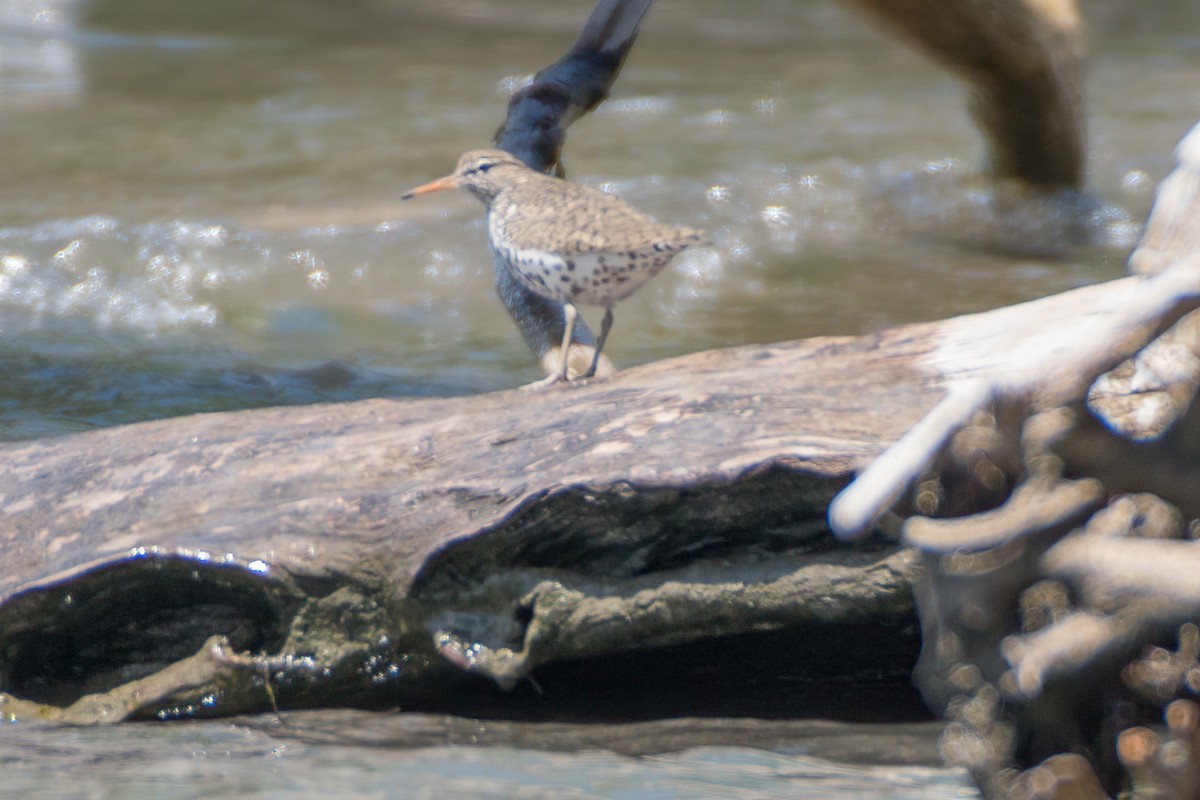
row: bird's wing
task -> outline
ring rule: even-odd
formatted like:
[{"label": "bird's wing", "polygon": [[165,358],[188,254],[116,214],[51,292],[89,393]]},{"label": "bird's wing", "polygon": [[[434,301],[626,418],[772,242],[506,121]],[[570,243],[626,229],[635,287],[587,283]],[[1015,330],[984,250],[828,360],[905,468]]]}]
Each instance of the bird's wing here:
[{"label": "bird's wing", "polygon": [[515,219],[509,222],[510,229],[517,223],[521,239],[536,248],[568,255],[576,253],[642,251],[653,250],[655,243],[670,252],[701,244],[705,237],[696,230],[663,224],[616,196],[590,187],[554,180],[541,184],[536,192],[512,200],[519,208],[519,222]]}]

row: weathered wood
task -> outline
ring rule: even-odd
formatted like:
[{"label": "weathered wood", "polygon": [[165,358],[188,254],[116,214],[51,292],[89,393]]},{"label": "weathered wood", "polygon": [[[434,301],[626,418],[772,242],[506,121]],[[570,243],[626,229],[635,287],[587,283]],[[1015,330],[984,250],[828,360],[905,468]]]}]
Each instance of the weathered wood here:
[{"label": "weathered wood", "polygon": [[354,574],[364,581],[408,587],[431,554],[463,538],[489,532],[507,520],[531,516],[569,489],[591,494],[724,486],[776,465],[835,486],[922,413],[941,391],[917,365],[938,325],[906,327],[863,339],[830,338],[700,353],[629,370],[609,380],[537,393],[509,391],[474,397],[422,400],[385,400],[197,415],[60,438],[0,446],[0,475],[5,563],[0,589],[8,597],[25,578],[76,569],[81,546],[95,559],[128,557],[131,547],[206,550],[216,559],[231,551],[242,563],[257,559],[308,576]]},{"label": "weathered wood", "polygon": [[[704,353],[628,371],[612,379],[540,393],[512,391],[466,399],[396,400],[201,415],[0,448],[0,547],[4,555],[0,587],[0,687],[72,703],[84,687],[39,670],[83,652],[94,660],[68,670],[103,686],[152,672],[197,651],[206,635],[227,634],[234,647],[281,657],[263,670],[300,674],[300,656],[335,674],[335,683],[279,691],[292,702],[329,702],[362,677],[366,662],[403,663],[402,681],[433,681],[451,692],[455,674],[480,673],[507,685],[547,663],[748,633],[868,619],[896,632],[911,626],[910,561],[888,550],[833,552],[824,535],[824,507],[856,467],[932,403],[938,392],[912,364],[930,342],[919,326],[863,339],[839,338]],[[562,616],[548,597],[569,598],[581,613]],[[877,638],[860,640],[866,657],[887,652]],[[590,627],[598,612],[616,626],[602,636]],[[521,658],[515,671],[494,655],[510,651]],[[911,651],[890,667],[906,673]],[[355,632],[332,635],[330,627],[350,624]],[[136,646],[119,642],[139,631]]]}]

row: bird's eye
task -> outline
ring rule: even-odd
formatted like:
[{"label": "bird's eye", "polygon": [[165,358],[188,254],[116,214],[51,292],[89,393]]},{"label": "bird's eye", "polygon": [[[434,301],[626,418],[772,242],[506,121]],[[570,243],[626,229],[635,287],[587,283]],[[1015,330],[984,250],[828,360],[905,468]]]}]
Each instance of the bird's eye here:
[{"label": "bird's eye", "polygon": [[493,164],[489,163],[483,163],[478,167],[478,171],[484,173],[488,172],[492,168]]}]

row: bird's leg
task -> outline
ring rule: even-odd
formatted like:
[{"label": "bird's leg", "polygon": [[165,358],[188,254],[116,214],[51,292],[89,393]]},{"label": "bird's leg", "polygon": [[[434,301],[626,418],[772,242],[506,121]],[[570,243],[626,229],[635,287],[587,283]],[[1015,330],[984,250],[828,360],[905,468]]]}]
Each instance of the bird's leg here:
[{"label": "bird's leg", "polygon": [[564,315],[565,319],[564,330],[564,337],[562,342],[559,363],[558,380],[565,382],[568,380],[568,361],[577,314],[577,308],[569,301],[564,301]]},{"label": "bird's leg", "polygon": [[594,376],[599,362],[600,355],[613,322],[613,313],[611,307],[606,307],[605,315],[602,320],[600,333],[596,342],[594,355],[589,369],[583,377],[590,378]]},{"label": "bird's leg", "polygon": [[568,301],[563,303],[564,321],[565,329],[559,357],[555,370],[544,379],[525,385],[519,388],[535,390],[568,380],[568,361],[577,314],[577,308]]}]

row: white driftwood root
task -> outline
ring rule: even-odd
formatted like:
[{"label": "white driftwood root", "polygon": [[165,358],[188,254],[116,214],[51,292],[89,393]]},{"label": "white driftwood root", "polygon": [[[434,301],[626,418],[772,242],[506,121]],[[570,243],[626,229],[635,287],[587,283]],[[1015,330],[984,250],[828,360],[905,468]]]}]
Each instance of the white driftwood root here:
[{"label": "white driftwood root", "polygon": [[993,311],[947,321],[937,332],[941,343],[924,357],[921,366],[932,378],[947,381],[947,396],[922,420],[859,475],[829,506],[829,525],[840,538],[852,539],[864,535],[931,462],[952,436],[991,400],[1029,398],[1036,410],[1081,399],[1098,377],[1129,359],[1190,312],[1200,308],[1200,256],[1194,248],[1180,247],[1170,239],[1176,235],[1191,243],[1197,229],[1196,210],[1200,203],[1200,125],[1196,126],[1178,147],[1179,166],[1163,185],[1150,220],[1146,240],[1130,258],[1131,267],[1144,274]]}]

